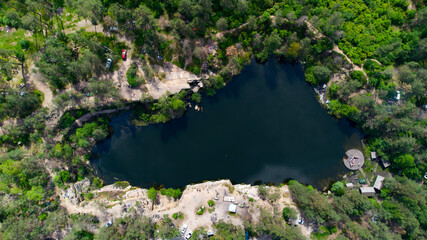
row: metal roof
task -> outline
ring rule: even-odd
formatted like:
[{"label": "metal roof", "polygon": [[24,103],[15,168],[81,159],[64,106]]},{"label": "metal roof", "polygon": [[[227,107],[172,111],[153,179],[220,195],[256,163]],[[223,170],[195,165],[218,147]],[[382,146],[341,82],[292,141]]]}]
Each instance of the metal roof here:
[{"label": "metal roof", "polygon": [[232,203],[229,205],[229,212],[236,213],[237,205],[236,205]]},{"label": "metal roof", "polygon": [[383,183],[383,182],[385,178],[383,176],[379,175],[378,175],[376,179],[374,184],[374,188],[378,190],[381,190]]}]

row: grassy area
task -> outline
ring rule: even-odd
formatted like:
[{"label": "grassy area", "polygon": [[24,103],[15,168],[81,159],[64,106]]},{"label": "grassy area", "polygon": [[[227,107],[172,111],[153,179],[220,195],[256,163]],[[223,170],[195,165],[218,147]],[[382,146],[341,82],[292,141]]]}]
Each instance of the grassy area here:
[{"label": "grassy area", "polygon": [[26,30],[20,29],[17,30],[12,32],[0,32],[0,48],[7,49],[15,49],[15,46],[19,40],[26,39],[28,38],[26,37],[25,36]]},{"label": "grassy area", "polygon": [[318,232],[316,233],[312,233],[311,239],[324,240],[328,239],[330,235],[338,231],[336,227],[329,227],[323,226],[321,227],[320,227]]}]

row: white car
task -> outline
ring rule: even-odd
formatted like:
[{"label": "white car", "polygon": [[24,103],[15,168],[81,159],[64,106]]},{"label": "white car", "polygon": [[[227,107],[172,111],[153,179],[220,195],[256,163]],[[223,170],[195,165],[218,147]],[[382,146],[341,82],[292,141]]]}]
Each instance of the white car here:
[{"label": "white car", "polygon": [[185,237],[186,240],[190,239],[192,235],[192,231],[189,231]]},{"label": "white car", "polygon": [[109,58],[108,60],[107,58],[106,67],[108,69],[110,69],[112,62],[113,61]]},{"label": "white car", "polygon": [[187,225],[185,224],[184,224],[181,230],[181,235],[185,236],[184,235],[187,229]]}]

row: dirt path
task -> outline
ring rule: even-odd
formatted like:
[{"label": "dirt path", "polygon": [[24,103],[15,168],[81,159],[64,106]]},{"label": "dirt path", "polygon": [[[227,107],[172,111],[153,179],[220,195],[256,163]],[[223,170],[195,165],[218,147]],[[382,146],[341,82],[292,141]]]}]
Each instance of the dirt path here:
[{"label": "dirt path", "polygon": [[333,43],[333,51],[334,51],[344,56],[345,59],[351,64],[353,68],[352,70],[355,71],[360,71],[364,74],[367,79],[368,77],[364,69],[353,63],[353,62],[338,46],[333,40],[322,33],[316,28],[307,20],[303,21],[305,22],[309,30],[313,32],[315,35],[315,37],[316,39],[327,38]]},{"label": "dirt path", "polygon": [[359,168],[360,171],[364,178],[367,182],[368,186],[369,185],[371,184],[369,179],[367,177],[363,169],[364,168]]},{"label": "dirt path", "polygon": [[29,68],[29,71],[27,79],[28,79],[28,84],[32,85],[34,87],[38,90],[43,93],[44,97],[42,105],[42,107],[45,107],[50,108],[52,105],[53,98],[53,94],[51,90],[47,84],[41,80],[41,76],[38,72],[34,72],[35,68],[36,69],[33,63],[32,62]]},{"label": "dirt path", "polygon": [[[104,76],[113,82],[119,89],[120,94],[125,100],[132,101],[139,101],[145,92],[144,88],[146,88],[151,96],[155,99],[157,99],[168,92],[172,94],[177,93],[183,89],[189,89],[190,87],[189,82],[200,79],[195,75],[180,68],[172,64],[166,64],[170,67],[152,66],[158,68],[159,73],[164,72],[165,73],[165,77],[162,81],[156,77],[154,81],[150,81],[140,88],[131,88],[127,87],[127,81],[126,74],[132,63],[136,62],[132,58],[132,54],[133,52],[131,39],[128,39],[123,36],[116,34],[117,39],[120,41],[125,42],[128,47],[127,52],[127,59],[121,63],[118,70]],[[95,32],[95,27],[88,21],[83,20],[78,22],[76,26],[72,29],[67,29],[65,33],[71,33],[82,28],[89,32]],[[96,26],[97,32],[105,32],[101,25]],[[239,28],[244,26],[242,24]],[[141,68],[139,72],[142,72]],[[163,34],[167,37],[169,36]]]}]

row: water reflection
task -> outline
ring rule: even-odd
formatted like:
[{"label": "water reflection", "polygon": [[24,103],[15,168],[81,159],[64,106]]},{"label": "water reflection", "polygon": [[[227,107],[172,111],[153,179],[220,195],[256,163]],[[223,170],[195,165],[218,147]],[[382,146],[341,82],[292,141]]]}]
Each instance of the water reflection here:
[{"label": "water reflection", "polygon": [[136,127],[130,125],[129,117],[130,113],[125,113],[111,120],[115,134],[95,147],[93,151],[95,157],[91,164],[96,171],[108,184],[117,179],[130,181],[133,185],[148,186],[152,184],[163,184],[168,187],[176,187],[200,181],[227,178],[237,183],[252,183],[258,180],[279,183],[288,177],[316,186],[330,178],[336,178],[344,169],[342,158],[346,148],[360,148],[361,133],[346,121],[333,119],[317,102],[310,87],[305,83],[302,69],[300,65],[293,66],[279,63],[274,59],[263,65],[253,62],[237,77],[215,96],[204,99],[202,106],[205,111],[199,112],[190,109],[183,117],[164,124]]}]

